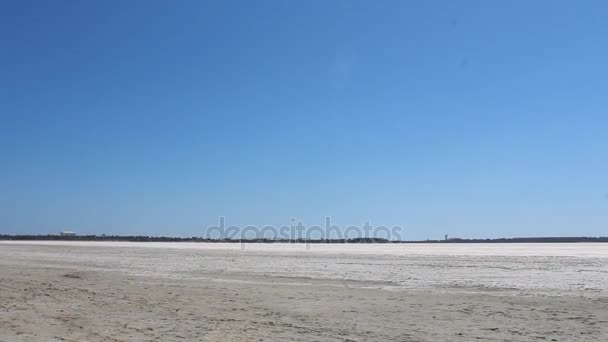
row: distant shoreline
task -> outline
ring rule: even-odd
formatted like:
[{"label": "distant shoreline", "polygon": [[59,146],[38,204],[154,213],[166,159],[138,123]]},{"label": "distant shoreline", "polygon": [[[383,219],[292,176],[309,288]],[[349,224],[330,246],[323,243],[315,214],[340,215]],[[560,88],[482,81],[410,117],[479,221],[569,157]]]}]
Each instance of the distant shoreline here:
[{"label": "distant shoreline", "polygon": [[394,241],[378,238],[331,239],[333,240],[313,239],[263,239],[259,238],[253,239],[214,239],[198,237],[189,237],[141,236],[97,235],[77,235],[73,236],[51,235],[6,235],[0,235],[0,240],[9,241],[112,241],[135,242],[186,242],[209,243],[301,243],[330,244],[361,243],[365,244],[374,243],[385,243],[389,244],[402,243],[511,243],[583,243],[587,242],[596,243],[608,242],[608,237],[526,237],[483,239],[465,239],[455,238],[444,240],[404,240]]}]

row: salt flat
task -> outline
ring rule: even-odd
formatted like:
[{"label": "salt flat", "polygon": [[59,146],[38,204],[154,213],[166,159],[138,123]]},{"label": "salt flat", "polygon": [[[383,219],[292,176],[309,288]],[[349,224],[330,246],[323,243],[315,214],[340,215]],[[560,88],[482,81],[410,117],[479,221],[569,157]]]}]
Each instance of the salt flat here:
[{"label": "salt flat", "polygon": [[384,340],[414,341],[461,340],[520,341],[541,340],[574,341],[605,341],[608,334],[608,244],[361,244],[338,245],[185,243],[69,242],[0,242],[0,327],[0,341],[86,340],[90,341],[255,340]]}]

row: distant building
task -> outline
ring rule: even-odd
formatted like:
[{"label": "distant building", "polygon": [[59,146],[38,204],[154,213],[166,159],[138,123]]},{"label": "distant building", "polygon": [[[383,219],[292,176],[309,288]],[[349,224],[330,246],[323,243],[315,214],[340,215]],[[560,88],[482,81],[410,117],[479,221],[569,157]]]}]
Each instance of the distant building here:
[{"label": "distant building", "polygon": [[67,231],[63,231],[59,234],[62,236],[74,236],[78,235],[76,233],[72,231],[69,231],[65,230]]}]

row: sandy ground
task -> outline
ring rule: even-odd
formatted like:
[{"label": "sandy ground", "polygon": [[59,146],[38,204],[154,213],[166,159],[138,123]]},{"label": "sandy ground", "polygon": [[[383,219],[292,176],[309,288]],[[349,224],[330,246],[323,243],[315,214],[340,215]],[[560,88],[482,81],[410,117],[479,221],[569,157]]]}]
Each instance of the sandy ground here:
[{"label": "sandy ground", "polygon": [[[608,273],[607,258],[557,256],[520,258],[516,256],[493,257],[469,255],[465,262],[482,264],[473,270],[442,255],[402,255],[387,257],[380,252],[368,254],[266,251],[261,250],[144,248],[66,245],[40,245],[0,243],[0,341],[255,341],[284,340],[307,341],[602,341],[608,340],[608,291],[599,285],[589,287],[585,283]],[[518,278],[523,270],[535,280],[527,283],[523,278],[508,284],[509,273]],[[386,272],[397,274],[398,283],[382,280]],[[420,279],[425,267],[431,281]],[[539,273],[546,279],[546,291],[541,285]],[[573,274],[554,284],[567,271]],[[565,281],[580,273],[572,283]],[[404,269],[413,269],[412,276]],[[324,273],[319,269],[334,269]],[[517,270],[507,271],[517,265]]]}]

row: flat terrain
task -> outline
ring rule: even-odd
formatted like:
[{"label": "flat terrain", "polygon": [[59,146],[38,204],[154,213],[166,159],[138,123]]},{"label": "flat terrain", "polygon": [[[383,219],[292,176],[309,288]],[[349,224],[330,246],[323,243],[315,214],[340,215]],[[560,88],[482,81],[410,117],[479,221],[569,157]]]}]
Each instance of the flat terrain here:
[{"label": "flat terrain", "polygon": [[0,242],[0,341],[258,341],[262,340],[333,341],[608,341],[608,244],[553,244],[379,245],[297,245],[273,245],[71,242]]}]

